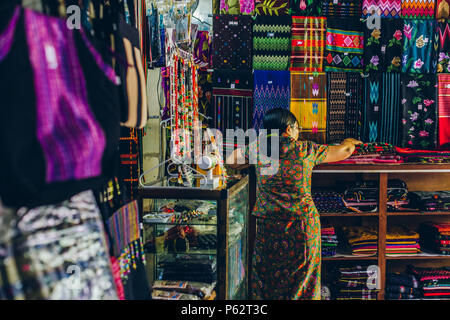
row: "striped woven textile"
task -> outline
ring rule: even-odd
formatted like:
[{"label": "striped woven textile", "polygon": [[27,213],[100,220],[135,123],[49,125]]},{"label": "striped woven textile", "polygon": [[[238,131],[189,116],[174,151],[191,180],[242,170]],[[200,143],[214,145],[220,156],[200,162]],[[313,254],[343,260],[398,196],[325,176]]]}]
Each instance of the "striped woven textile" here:
[{"label": "striped woven textile", "polygon": [[438,24],[437,30],[438,34],[438,52],[437,73],[450,73],[450,26],[448,21],[440,21],[436,24]]},{"label": "striped woven textile", "polygon": [[450,143],[450,74],[439,74],[438,77],[438,126],[439,130],[438,137],[438,145],[442,146]]},{"label": "striped woven textile", "polygon": [[258,70],[288,70],[290,63],[291,22],[290,16],[279,17],[263,16],[258,16],[253,23],[253,69]]},{"label": "striped woven textile", "polygon": [[327,74],[327,96],[326,137],[327,143],[340,143],[345,138],[345,124],[346,116],[345,118],[346,108],[346,91],[347,77],[345,72],[332,72]]},{"label": "striped woven textile", "polygon": [[346,132],[345,136],[348,138],[360,139],[362,108],[362,92],[363,80],[360,74],[355,72],[346,73],[347,78],[346,99],[346,113],[345,117],[346,121],[346,125],[345,126]]},{"label": "striped woven textile", "polygon": [[357,71],[361,72],[363,69],[364,35],[361,22],[357,19],[343,19],[329,18],[327,21],[326,44],[325,72],[334,71],[338,72],[343,71]]},{"label": "striped woven textile", "polygon": [[292,45],[291,66],[291,70],[295,71],[312,72],[323,72],[323,64],[325,43],[326,27],[326,18],[322,17],[314,17],[292,16]]},{"label": "striped woven textile", "polygon": [[326,77],[325,73],[304,73],[296,71],[291,71],[291,97],[290,110],[297,118],[301,127],[300,140],[307,140],[322,144],[326,143],[326,122],[327,112],[326,89]]},{"label": "striped woven textile", "polygon": [[276,108],[280,108],[289,109],[290,92],[290,71],[273,71],[255,70],[254,75],[253,112],[253,126],[258,132],[260,128],[262,128],[263,123],[262,122],[264,114],[271,109]]},{"label": "striped woven textile", "polygon": [[360,18],[362,14],[361,9],[361,0],[322,0],[322,15],[328,17],[341,17],[339,18],[345,17]]},{"label": "striped woven textile", "polygon": [[411,18],[430,19],[434,19],[435,5],[435,0],[402,0],[401,9],[401,14],[402,18]]},{"label": "striped woven textile", "polygon": [[364,79],[364,99],[365,103],[362,124],[362,140],[370,142],[381,142],[398,145],[400,138],[400,131],[401,81],[400,74],[396,73],[373,73]]},{"label": "striped woven textile", "polygon": [[363,17],[367,17],[372,14],[376,14],[383,18],[399,18],[401,14],[402,0],[363,0],[362,7],[362,13]]}]

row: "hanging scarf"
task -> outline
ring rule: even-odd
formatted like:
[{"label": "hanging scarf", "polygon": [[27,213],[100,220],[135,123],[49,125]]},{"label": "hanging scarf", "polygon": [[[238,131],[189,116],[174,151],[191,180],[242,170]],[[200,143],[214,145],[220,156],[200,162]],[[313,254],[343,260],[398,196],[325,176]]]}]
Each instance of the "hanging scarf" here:
[{"label": "hanging scarf", "polygon": [[323,63],[325,42],[326,26],[326,18],[322,17],[312,18],[314,17],[306,17],[294,16],[292,19],[292,45],[291,66],[291,70],[309,72],[323,72]]},{"label": "hanging scarf", "polygon": [[289,15],[290,5],[290,1],[288,0],[275,0],[271,1],[265,0],[255,0],[255,8],[254,12],[258,15],[281,16]]},{"label": "hanging scarf", "polygon": [[362,90],[361,90],[363,83],[360,73],[350,72],[346,74],[347,78],[346,99],[346,127],[346,137],[351,138],[360,139],[361,114],[362,110]]},{"label": "hanging scarf", "polygon": [[208,31],[198,31],[196,35],[196,39],[194,43],[194,62],[201,68],[209,68],[211,65],[211,38]]},{"label": "hanging scarf", "polygon": [[315,17],[322,16],[322,0],[291,0],[291,12],[293,16],[297,16],[296,15],[300,16]]},{"label": "hanging scarf", "polygon": [[439,130],[439,137],[438,141],[440,146],[450,143],[450,74],[438,74],[438,106],[439,122],[438,126]]},{"label": "hanging scarf", "polygon": [[291,98],[290,109],[297,119],[301,128],[300,139],[312,141],[321,144],[326,143],[326,121],[327,113],[326,90],[326,77],[325,73],[302,73],[294,71],[291,74]]},{"label": "hanging scarf", "polygon": [[403,19],[381,19],[381,29],[369,29],[367,25],[364,26],[365,41],[364,54],[364,72],[400,72],[401,68],[401,59],[403,46],[402,42],[403,34]]},{"label": "hanging scarf", "polygon": [[347,80],[346,74],[342,72],[333,72],[331,73],[327,73],[327,114],[326,137],[327,143],[340,143],[345,138],[345,127],[346,95],[345,97]]},{"label": "hanging scarf", "polygon": [[215,69],[245,69],[250,70],[252,67],[251,51],[252,47],[252,18],[248,16],[228,15],[216,16],[213,19],[213,30],[214,34],[213,49],[213,65]]},{"label": "hanging scarf", "polygon": [[216,14],[227,15],[225,14],[232,15],[240,15],[238,14],[246,15],[250,15],[253,13],[255,5],[254,0],[213,0],[213,13]]},{"label": "hanging scarf", "polygon": [[401,145],[405,147],[420,149],[432,149],[436,147],[437,129],[436,91],[436,78],[434,74],[401,74],[402,98],[402,120],[403,132]]},{"label": "hanging scarf", "polygon": [[256,18],[253,24],[253,69],[258,70],[287,70],[289,67],[289,59],[291,35],[291,21],[290,17],[273,17],[261,16]]},{"label": "hanging scarf", "polygon": [[271,109],[276,108],[280,108],[289,109],[290,90],[290,84],[289,71],[270,71],[254,70],[254,91],[253,100],[254,104],[253,119],[253,126],[258,132],[261,127],[264,114]]},{"label": "hanging scarf", "polygon": [[438,21],[438,52],[437,73],[450,73],[450,26],[448,21]]},{"label": "hanging scarf", "polygon": [[[212,117],[212,76],[213,72],[205,70],[199,70],[198,76],[199,92],[199,112],[207,117]],[[203,124],[210,124],[211,119],[207,119],[203,120]]]},{"label": "hanging scarf", "polygon": [[435,45],[438,45],[435,40],[434,36],[436,33],[436,25],[434,20],[404,20],[403,54],[402,69],[402,73],[434,73],[436,68],[435,49],[436,51]]},{"label": "hanging scarf", "polygon": [[370,15],[375,13],[382,18],[399,18],[401,13],[401,0],[363,0],[362,7],[362,13],[365,18]]},{"label": "hanging scarf", "polygon": [[361,0],[323,0],[322,5],[322,15],[328,17],[337,17],[341,18],[344,17],[360,18],[362,14],[361,9]]},{"label": "hanging scarf", "polygon": [[341,19],[327,19],[326,50],[326,60],[325,71],[356,71],[362,71],[364,44],[364,34],[361,21],[354,19],[349,19],[345,20]]}]

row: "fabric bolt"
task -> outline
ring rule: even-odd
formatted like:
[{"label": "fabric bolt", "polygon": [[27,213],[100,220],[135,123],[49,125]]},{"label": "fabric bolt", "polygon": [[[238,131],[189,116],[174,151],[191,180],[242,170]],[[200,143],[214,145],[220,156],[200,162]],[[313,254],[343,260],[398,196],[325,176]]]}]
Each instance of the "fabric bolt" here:
[{"label": "fabric bolt", "polygon": [[270,71],[254,70],[254,81],[253,104],[254,109],[253,114],[253,127],[258,131],[263,125],[262,121],[265,113],[274,108],[280,108],[289,109],[290,93],[290,75],[289,71]]},{"label": "fabric bolt", "polygon": [[292,19],[292,40],[291,67],[291,71],[318,72],[322,72],[323,70],[326,30],[327,32],[326,24],[327,22],[325,17],[315,17],[293,16]]},{"label": "fabric bolt", "polygon": [[228,15],[215,15],[213,18],[213,32],[214,36],[213,47],[213,67],[216,69],[252,69],[252,19],[250,16]]},{"label": "fabric bolt", "polygon": [[261,16],[265,15],[272,16],[284,16],[289,15],[290,7],[290,0],[255,0],[254,9],[254,13]]},{"label": "fabric bolt", "polygon": [[402,0],[363,0],[362,5],[362,13],[363,17],[367,17],[371,15],[376,14],[382,18],[400,18],[402,5]]},{"label": "fabric bolt", "polygon": [[438,77],[438,126],[439,130],[438,145],[442,146],[450,144],[450,75],[444,74],[439,74]]},{"label": "fabric bolt", "polygon": [[382,142],[394,145],[398,144],[399,140],[401,105],[401,76],[397,73],[371,73],[368,77],[364,79],[364,97],[365,105],[362,123],[362,140],[372,142]]},{"label": "fabric bolt", "polygon": [[328,17],[338,17],[342,18],[345,17],[360,18],[362,14],[361,9],[361,0],[322,0],[322,15]]},{"label": "fabric bolt", "polygon": [[363,26],[359,19],[346,19],[328,18],[327,22],[325,62],[325,71],[330,72],[348,71],[361,72],[363,68],[364,38]]},{"label": "fabric bolt", "polygon": [[327,112],[326,139],[327,143],[341,143],[345,138],[346,101],[346,96],[347,80],[346,73],[340,72],[332,72],[327,74]]},{"label": "fabric bolt", "polygon": [[253,69],[258,70],[288,70],[290,61],[291,23],[290,17],[281,17],[259,16],[254,20],[253,27]]},{"label": "fabric bolt", "polygon": [[448,19],[443,21],[437,21],[438,45],[438,56],[437,69],[437,73],[450,73],[450,28]]},{"label": "fabric bolt", "polygon": [[367,23],[364,28],[365,41],[364,52],[364,72],[401,72],[401,61],[403,46],[402,40],[403,36],[403,20],[399,19],[381,19],[381,29],[370,29]]},{"label": "fabric bolt", "polygon": [[436,37],[438,37],[436,30],[436,22],[433,20],[405,19],[404,21],[403,38],[403,48],[402,69],[402,73],[434,73],[436,69],[436,55],[438,43]]},{"label": "fabric bolt", "polygon": [[322,13],[322,0],[291,0],[290,2],[291,10],[291,14],[294,16],[298,15],[299,16],[303,16],[314,17],[323,16]]},{"label": "fabric bolt", "polygon": [[300,139],[313,141],[317,143],[325,143],[326,139],[326,122],[327,116],[326,93],[326,77],[325,73],[304,73],[292,71],[290,76],[291,78],[291,93],[290,110],[296,117],[301,128]]},{"label": "fabric bolt", "polygon": [[252,100],[253,94],[253,77],[251,71],[214,70],[213,75],[213,102],[214,109],[211,113],[213,120],[212,127],[220,130],[225,137],[226,129],[233,129],[240,128],[244,130],[251,128],[253,115],[253,104]]},{"label": "fabric bolt", "polygon": [[435,9],[435,0],[402,0],[401,7],[401,12],[402,18],[411,18],[430,19],[434,19]]},{"label": "fabric bolt", "polygon": [[446,19],[450,18],[450,1],[448,0],[437,0],[436,3],[436,19]]},{"label": "fabric bolt", "polygon": [[432,74],[401,74],[402,98],[402,133],[401,146],[419,149],[432,149],[436,147],[437,143],[437,124],[436,91],[436,77]]},{"label": "fabric bolt", "polygon": [[254,0],[213,0],[213,8],[214,14],[229,15],[250,15],[253,13],[255,4]]},{"label": "fabric bolt", "polygon": [[[320,255],[321,249],[320,218],[312,200],[309,180],[314,166],[324,161],[329,147],[316,144],[310,141],[296,141],[283,133],[280,137],[280,154],[276,173],[272,175],[263,174],[263,170],[267,165],[264,160],[259,160],[256,168],[258,191],[256,203],[252,214],[258,218],[256,223],[257,227],[252,267],[252,290],[254,299],[313,299],[320,300]],[[258,145],[253,144],[247,148],[245,154],[247,158],[253,153],[259,149]]]}]

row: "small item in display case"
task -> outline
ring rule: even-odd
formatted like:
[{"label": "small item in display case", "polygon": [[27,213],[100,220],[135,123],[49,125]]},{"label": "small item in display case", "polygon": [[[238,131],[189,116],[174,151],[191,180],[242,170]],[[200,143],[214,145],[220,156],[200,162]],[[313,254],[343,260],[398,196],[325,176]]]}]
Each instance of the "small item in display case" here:
[{"label": "small item in display case", "polygon": [[157,300],[199,300],[201,299],[197,296],[192,294],[185,294],[174,291],[153,290],[152,293],[152,299]]},{"label": "small item in display case", "polygon": [[186,281],[174,281],[158,280],[152,286],[153,290],[169,291],[173,291],[182,293],[193,294],[197,296],[201,299],[211,296],[216,284],[216,282],[211,283],[207,283]]}]

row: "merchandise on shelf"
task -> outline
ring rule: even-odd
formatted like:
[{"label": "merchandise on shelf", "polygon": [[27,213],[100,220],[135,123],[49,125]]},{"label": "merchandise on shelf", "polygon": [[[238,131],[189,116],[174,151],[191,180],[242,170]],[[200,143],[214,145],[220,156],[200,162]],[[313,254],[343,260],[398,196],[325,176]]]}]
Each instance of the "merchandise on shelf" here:
[{"label": "merchandise on shelf", "polygon": [[443,298],[446,299],[450,298],[450,267],[434,268],[425,268],[417,267],[410,265],[407,268],[407,272],[413,275],[419,282],[419,286],[421,290],[422,296],[425,299],[439,299]]},{"label": "merchandise on shelf", "polygon": [[437,253],[444,255],[450,255],[450,223],[441,223],[427,222],[421,224],[419,229],[420,237],[420,242],[423,248],[431,251]]},{"label": "merchandise on shelf", "polygon": [[336,254],[336,248],[338,244],[337,236],[333,227],[328,225],[323,225],[321,229],[321,237],[322,253],[322,257],[326,257],[333,256]]},{"label": "merchandise on shelf", "polygon": [[385,300],[405,300],[416,299],[420,298],[421,294],[418,281],[413,275],[405,273],[386,273]]},{"label": "merchandise on shelf", "polygon": [[365,266],[358,265],[353,267],[340,267],[338,270],[338,275],[335,288],[333,288],[334,294],[337,300],[377,300],[378,289],[372,289],[371,285],[377,276],[372,269]]}]

